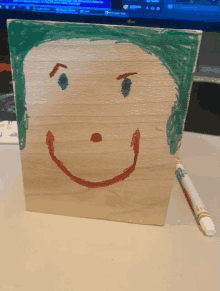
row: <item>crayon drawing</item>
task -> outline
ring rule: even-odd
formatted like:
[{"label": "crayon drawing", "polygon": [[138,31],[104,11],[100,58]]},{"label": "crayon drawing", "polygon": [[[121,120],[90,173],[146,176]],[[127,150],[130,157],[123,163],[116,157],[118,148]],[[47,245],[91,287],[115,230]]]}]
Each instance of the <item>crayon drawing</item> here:
[{"label": "crayon drawing", "polygon": [[165,221],[185,120],[187,112],[191,87],[201,39],[202,31],[165,29],[74,23],[66,23],[18,20],[8,20],[9,45],[13,77],[24,188],[26,207],[28,211],[141,224],[163,225]]}]

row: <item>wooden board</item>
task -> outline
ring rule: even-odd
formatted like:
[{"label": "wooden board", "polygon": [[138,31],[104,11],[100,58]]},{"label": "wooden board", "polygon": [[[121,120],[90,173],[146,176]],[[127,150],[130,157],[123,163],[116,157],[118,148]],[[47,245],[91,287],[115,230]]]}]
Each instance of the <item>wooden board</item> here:
[{"label": "wooden board", "polygon": [[[26,132],[26,146],[20,151],[23,176],[26,206],[27,211],[142,224],[163,225],[165,221],[179,149],[172,155],[167,140],[167,122],[171,114],[171,110],[180,92],[175,83],[175,78],[171,76],[171,69],[167,68],[159,57],[146,51],[139,45],[124,41],[117,43],[115,39],[104,37],[91,41],[84,28],[96,28],[95,25],[78,24],[85,35],[80,37],[74,28],[77,24],[65,24],[69,27],[61,25],[57,28],[57,23],[49,23],[37,21],[8,21],[9,43],[11,54],[14,85],[16,96],[17,114],[21,98],[19,84],[25,87],[25,99],[28,117],[28,128]],[[19,56],[22,61],[21,69],[25,77],[23,85],[19,77],[19,71],[13,46],[19,46],[20,41],[14,37],[16,33],[13,23],[20,26],[20,37],[28,39],[28,27],[35,25],[35,30],[32,29],[32,37],[39,37],[38,32],[48,34],[47,26],[54,27],[62,32],[72,27],[72,37],[59,37],[55,40],[42,41],[28,49],[22,59],[22,51]],[[190,78],[187,94],[188,101],[200,40],[201,32],[187,31],[197,42],[191,50],[194,54],[193,60],[188,59],[187,70],[182,70],[182,77],[189,76]],[[141,28],[146,35],[145,42],[151,33],[160,34],[157,29]],[[151,47],[158,44],[158,40],[151,35]],[[129,33],[130,27],[116,27]],[[189,57],[189,52],[186,48],[185,58]],[[176,41],[181,33],[177,31]],[[111,27],[102,25],[103,29]]]}]

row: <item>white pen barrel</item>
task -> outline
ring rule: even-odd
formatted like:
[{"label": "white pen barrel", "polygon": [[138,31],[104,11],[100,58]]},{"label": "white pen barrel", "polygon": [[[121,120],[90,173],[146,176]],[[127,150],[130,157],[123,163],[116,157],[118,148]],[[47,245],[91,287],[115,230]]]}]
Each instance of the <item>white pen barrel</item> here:
[{"label": "white pen barrel", "polygon": [[177,169],[181,169],[183,171],[178,171],[178,175],[181,182],[183,186],[188,193],[193,204],[196,209],[195,210],[196,212],[201,211],[206,211],[206,210],[203,203],[200,198],[194,186],[184,168],[181,164],[177,164]]},{"label": "white pen barrel", "polygon": [[193,208],[198,219],[204,232],[209,236],[213,236],[216,233],[214,224],[209,215],[204,205],[191,181],[184,168],[181,164],[178,163],[176,167],[176,174],[177,178],[187,193],[189,197],[188,197],[193,205]]}]

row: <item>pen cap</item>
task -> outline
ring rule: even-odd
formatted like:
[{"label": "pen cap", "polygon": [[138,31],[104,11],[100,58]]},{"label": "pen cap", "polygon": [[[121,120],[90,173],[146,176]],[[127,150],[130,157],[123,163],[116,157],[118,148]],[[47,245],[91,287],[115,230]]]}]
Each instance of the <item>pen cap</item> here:
[{"label": "pen cap", "polygon": [[214,224],[210,217],[202,217],[200,221],[200,222],[202,228],[206,234],[206,235],[211,236],[215,235],[216,232]]}]

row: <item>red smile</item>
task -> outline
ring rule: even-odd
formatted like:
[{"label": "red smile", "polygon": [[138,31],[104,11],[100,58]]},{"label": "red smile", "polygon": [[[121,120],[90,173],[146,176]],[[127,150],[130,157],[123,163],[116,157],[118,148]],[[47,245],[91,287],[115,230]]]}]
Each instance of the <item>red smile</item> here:
[{"label": "red smile", "polygon": [[85,180],[72,175],[59,159],[58,160],[54,154],[54,146],[53,148],[54,137],[53,135],[49,130],[46,136],[46,144],[48,145],[49,153],[52,159],[57,165],[70,179],[79,184],[86,187],[91,188],[105,187],[116,183],[125,179],[135,170],[135,166],[137,161],[137,159],[139,152],[139,147],[140,133],[139,129],[137,129],[133,136],[131,143],[131,148],[133,145],[134,155],[134,163],[128,168],[123,171],[123,173],[111,179],[100,182],[95,182],[85,181]]}]

